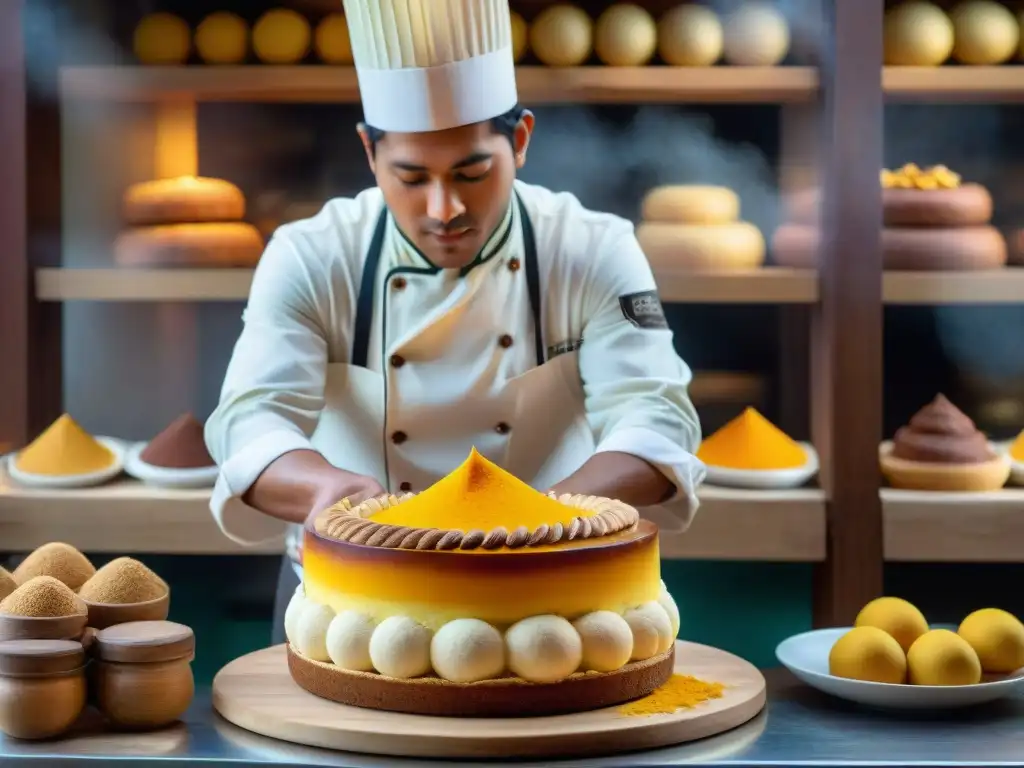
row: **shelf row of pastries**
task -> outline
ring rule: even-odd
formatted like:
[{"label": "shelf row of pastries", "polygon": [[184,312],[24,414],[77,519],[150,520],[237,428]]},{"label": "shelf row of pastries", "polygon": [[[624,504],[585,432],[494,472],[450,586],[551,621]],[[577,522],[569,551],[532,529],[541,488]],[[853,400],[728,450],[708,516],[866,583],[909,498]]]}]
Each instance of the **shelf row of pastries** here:
[{"label": "shelf row of pastries", "polygon": [[954,5],[948,13],[936,4],[919,0],[911,0],[891,7],[886,13],[884,25],[884,61],[887,66],[940,66],[951,60],[963,65],[1001,65],[1015,60],[1024,61],[1024,36],[1020,33],[1024,23],[1024,10],[1015,12],[1002,3],[991,0],[965,0]]},{"label": "shelf row of pastries", "polygon": [[[672,66],[709,66],[722,62],[743,66],[774,66],[785,60],[790,48],[790,25],[772,2],[749,0],[723,16],[703,4],[683,3],[656,17],[638,3],[616,3],[594,18],[576,4],[552,3],[528,22],[520,13],[512,12],[512,45],[517,63],[531,55],[545,66],[576,66],[595,60],[609,66],[644,66],[656,60]],[[331,13],[314,24],[305,16],[289,8],[274,8],[262,14],[253,25],[234,13],[219,11],[206,16],[193,31],[182,18],[163,11],[144,16],[134,31],[133,47],[136,58],[146,65],[185,65],[193,56],[206,65],[243,64],[252,59],[265,64],[288,65],[304,62],[313,53],[321,64],[351,65],[353,61],[346,20],[342,13]]]}]

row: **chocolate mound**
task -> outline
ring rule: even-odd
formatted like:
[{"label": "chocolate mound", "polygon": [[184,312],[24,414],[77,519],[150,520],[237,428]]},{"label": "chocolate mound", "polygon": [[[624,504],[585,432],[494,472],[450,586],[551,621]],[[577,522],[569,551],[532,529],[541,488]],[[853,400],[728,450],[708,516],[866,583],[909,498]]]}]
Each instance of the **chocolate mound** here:
[{"label": "chocolate mound", "polygon": [[210,467],[216,465],[206,448],[202,424],[190,413],[179,417],[149,442],[145,449],[139,455],[140,460],[152,466],[175,469],[193,469]]},{"label": "chocolate mound", "polygon": [[974,464],[992,460],[995,456],[984,434],[979,431],[972,420],[955,406],[944,396],[939,393],[933,401],[913,416],[908,425],[899,429],[894,437],[892,456],[909,461],[948,464]]}]

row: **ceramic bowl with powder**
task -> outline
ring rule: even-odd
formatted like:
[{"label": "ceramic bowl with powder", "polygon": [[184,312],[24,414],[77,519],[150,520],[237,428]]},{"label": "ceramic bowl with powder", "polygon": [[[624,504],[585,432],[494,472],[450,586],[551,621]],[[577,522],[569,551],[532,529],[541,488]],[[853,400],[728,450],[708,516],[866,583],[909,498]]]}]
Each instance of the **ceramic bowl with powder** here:
[{"label": "ceramic bowl with powder", "polygon": [[96,573],[95,566],[78,550],[69,544],[58,542],[50,542],[36,549],[15,569],[13,577],[20,586],[39,576],[48,576],[56,579],[64,584],[72,591],[76,591]]},{"label": "ceramic bowl with powder", "polygon": [[71,589],[62,582],[50,576],[38,576],[25,582],[0,602],[0,614],[36,618],[56,618],[87,614],[87,605]]},{"label": "ceramic bowl with powder", "polygon": [[167,595],[169,588],[165,581],[141,562],[129,557],[120,557],[101,567],[79,590],[79,597],[90,603],[121,605],[142,603],[160,599]]}]

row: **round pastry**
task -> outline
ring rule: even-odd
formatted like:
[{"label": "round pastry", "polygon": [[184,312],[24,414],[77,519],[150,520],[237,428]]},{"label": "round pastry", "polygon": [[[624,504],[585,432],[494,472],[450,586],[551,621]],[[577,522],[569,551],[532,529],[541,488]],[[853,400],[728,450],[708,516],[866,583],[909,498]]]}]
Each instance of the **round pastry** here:
[{"label": "round pastry", "polygon": [[[975,270],[993,269],[1005,266],[1007,258],[1006,241],[998,230],[990,226],[953,228],[887,228],[882,231],[883,265],[885,269],[918,271]],[[817,264],[819,231],[816,227],[799,224],[784,224],[777,229],[772,238],[772,263],[794,268],[814,268]]]},{"label": "round pastry", "polygon": [[954,27],[955,37],[953,56],[960,63],[970,65],[995,65],[1004,63],[1015,55],[1020,41],[1020,27],[1013,14],[1002,4],[993,0],[969,0],[955,6],[950,14]]},{"label": "round pastry", "polygon": [[883,190],[883,201],[884,223],[889,226],[904,227],[965,227],[985,225],[991,220],[993,208],[992,197],[986,188],[977,183],[968,183],[956,188],[924,190],[920,189],[890,188]]},{"label": "round pastry", "polygon": [[752,269],[762,265],[765,257],[765,241],[759,229],[748,221],[706,226],[700,225],[643,222],[636,228],[636,236],[652,267],[666,269],[676,268],[696,270],[739,270]]},{"label": "round pastry", "polygon": [[195,45],[200,58],[207,64],[226,65],[243,63],[247,56],[249,43],[249,30],[245,20],[233,13],[222,11],[217,11],[205,17],[197,28],[195,36]]},{"label": "round pastry", "polygon": [[626,3],[619,3],[609,7],[598,17],[594,30],[594,50],[600,60],[608,66],[641,66],[647,64],[654,55],[657,45],[657,25],[649,12],[640,6]]},{"label": "round pastry", "polygon": [[764,2],[748,2],[726,18],[723,28],[723,44],[724,58],[729,64],[743,66],[771,66],[779,64],[788,53],[790,44],[789,26],[785,18],[772,4]]},{"label": "round pastry", "polygon": [[314,36],[314,47],[318,56],[324,63],[332,65],[353,65],[353,56],[346,16],[342,13],[338,12],[329,14],[320,21],[316,28]]},{"label": "round pastry", "polygon": [[286,8],[276,8],[267,11],[258,19],[253,28],[252,39],[253,47],[257,57],[263,63],[279,65],[295,64],[306,56],[311,46],[312,32],[309,23],[305,17],[296,11]]},{"label": "round pastry", "polygon": [[164,225],[131,229],[122,233],[114,243],[114,258],[117,263],[126,266],[253,267],[260,260],[264,247],[263,238],[254,226],[243,222],[197,223]]},{"label": "round pastry", "polygon": [[908,425],[899,429],[891,443],[883,443],[880,449],[880,461],[882,473],[894,488],[940,491],[986,491],[1000,489],[1006,482],[1010,473],[1010,463],[1007,457],[996,452],[970,418],[941,394],[912,417]]},{"label": "round pastry", "polygon": [[681,4],[666,12],[658,21],[658,52],[661,59],[667,64],[674,66],[711,66],[721,58],[723,50],[723,29],[720,19],[711,9],[696,4]]},{"label": "round pastry", "polygon": [[892,8],[886,12],[884,26],[884,64],[896,66],[939,66],[948,59],[954,47],[954,27],[948,15],[940,8],[932,3],[919,0],[912,0]]},{"label": "round pastry", "polygon": [[131,185],[124,194],[122,206],[125,223],[134,226],[142,226],[185,223],[202,223],[240,220],[244,218],[246,206],[244,195],[238,187],[225,180],[200,177],[181,177],[143,182]]},{"label": "round pastry", "polygon": [[191,46],[191,34],[188,24],[178,16],[164,12],[155,12],[145,16],[135,28],[133,36],[133,50],[137,58],[142,64],[153,65],[175,65],[184,64],[189,57]]},{"label": "round pastry", "polygon": [[572,5],[559,4],[546,7],[535,19],[529,29],[529,44],[536,57],[546,66],[576,66],[582,64],[591,55],[593,39],[593,25],[589,16],[581,9]]},{"label": "round pastry", "polygon": [[655,222],[679,224],[723,224],[735,222],[738,218],[740,209],[740,200],[734,191],[725,187],[693,185],[667,185],[651,189],[643,198],[641,215],[645,222]]}]

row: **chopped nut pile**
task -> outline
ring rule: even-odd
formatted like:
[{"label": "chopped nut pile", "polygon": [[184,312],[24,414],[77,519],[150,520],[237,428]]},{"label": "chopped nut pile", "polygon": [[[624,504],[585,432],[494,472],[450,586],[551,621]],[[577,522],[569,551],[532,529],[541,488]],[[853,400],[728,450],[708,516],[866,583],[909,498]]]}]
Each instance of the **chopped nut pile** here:
[{"label": "chopped nut pile", "polygon": [[961,176],[942,165],[922,169],[915,164],[909,163],[898,169],[894,170],[883,169],[880,174],[882,189],[918,189],[922,190],[955,189],[961,185]]}]

